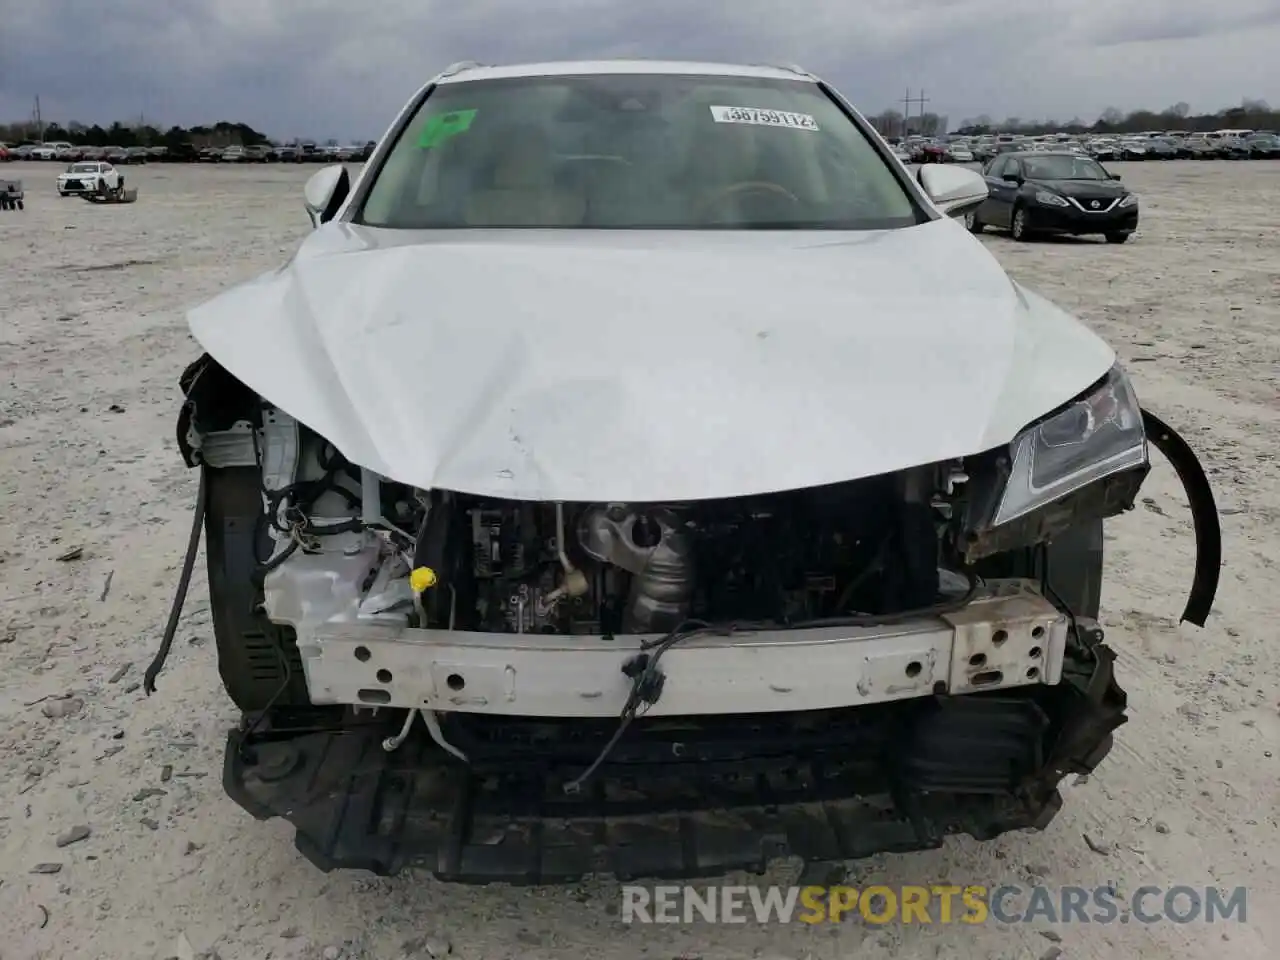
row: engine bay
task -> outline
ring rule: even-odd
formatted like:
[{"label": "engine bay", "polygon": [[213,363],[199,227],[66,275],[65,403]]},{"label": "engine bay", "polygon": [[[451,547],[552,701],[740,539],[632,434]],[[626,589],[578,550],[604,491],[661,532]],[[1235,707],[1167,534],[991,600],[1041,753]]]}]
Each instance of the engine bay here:
[{"label": "engine bay", "polygon": [[[348,464],[329,444],[300,427],[294,468],[286,476],[264,477],[264,528],[259,539],[263,573],[280,583],[326,556],[349,556],[369,548],[353,545],[352,538],[381,537],[381,563],[356,570],[358,593],[388,597],[400,589],[399,607],[408,626],[489,633],[587,635],[663,634],[688,623],[801,625],[859,616],[881,617],[923,610],[972,586],[948,557],[950,505],[940,492],[963,475],[936,466],[808,489],[756,496],[678,503],[552,503],[494,499],[407,487]],[[329,576],[344,576],[336,563]]]},{"label": "engine bay", "polygon": [[423,607],[427,627],[512,633],[639,634],[666,632],[689,620],[795,623],[855,613],[884,614],[925,606],[936,601],[938,540],[926,508],[901,501],[891,477],[834,487],[761,497],[682,504],[552,504],[485,500],[450,494],[433,495],[425,506],[412,566],[432,570],[438,579]]}]

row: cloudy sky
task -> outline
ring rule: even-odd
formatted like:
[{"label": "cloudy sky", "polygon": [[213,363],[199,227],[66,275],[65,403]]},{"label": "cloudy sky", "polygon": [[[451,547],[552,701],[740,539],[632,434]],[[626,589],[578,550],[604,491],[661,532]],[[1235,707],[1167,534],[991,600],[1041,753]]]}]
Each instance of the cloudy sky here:
[{"label": "cloudy sky", "polygon": [[150,123],[189,125],[221,119],[241,120],[276,137],[367,138],[378,136],[413,90],[446,64],[467,58],[490,63],[617,56],[798,63],[830,80],[869,114],[894,105],[908,87],[931,98],[926,108],[958,120],[977,115],[1093,119],[1106,106],[1162,108],[1184,100],[1198,113],[1237,104],[1246,96],[1280,103],[1280,0],[1028,0],[519,0],[0,0],[0,123],[26,118],[38,94],[46,119],[104,123],[144,115]]}]

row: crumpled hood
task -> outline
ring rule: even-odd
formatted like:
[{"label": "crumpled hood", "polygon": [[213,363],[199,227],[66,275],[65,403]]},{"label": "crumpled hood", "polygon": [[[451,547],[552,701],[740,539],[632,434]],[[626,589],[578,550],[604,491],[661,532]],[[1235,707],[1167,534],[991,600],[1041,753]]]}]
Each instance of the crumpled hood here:
[{"label": "crumpled hood", "polygon": [[287,266],[222,294],[188,314],[192,334],[215,359],[249,387],[331,441],[351,461],[405,484],[514,499],[647,501],[716,498],[821,485],[980,452],[1009,442],[1027,423],[1072,398],[1106,373],[1115,358],[1109,347],[1061,310],[1010,282],[992,256],[953,219],[906,229],[874,232],[698,231],[395,231],[331,223],[311,234]]}]

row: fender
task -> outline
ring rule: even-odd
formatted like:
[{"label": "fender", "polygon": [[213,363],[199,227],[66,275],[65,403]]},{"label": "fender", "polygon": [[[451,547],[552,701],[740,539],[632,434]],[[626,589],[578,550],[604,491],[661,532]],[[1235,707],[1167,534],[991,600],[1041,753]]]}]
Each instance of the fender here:
[{"label": "fender", "polygon": [[1210,613],[1219,583],[1222,558],[1222,545],[1220,519],[1209,481],[1196,455],[1183,438],[1150,411],[1142,409],[1143,423],[1149,442],[1164,455],[1174,469],[1187,496],[1192,515],[1196,544],[1196,559],[1192,587],[1180,620],[1203,628]]}]

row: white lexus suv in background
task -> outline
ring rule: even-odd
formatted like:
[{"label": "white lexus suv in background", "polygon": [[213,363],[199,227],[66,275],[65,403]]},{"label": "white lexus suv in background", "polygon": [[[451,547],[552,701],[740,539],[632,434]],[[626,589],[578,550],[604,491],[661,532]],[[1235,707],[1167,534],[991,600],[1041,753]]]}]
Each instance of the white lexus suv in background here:
[{"label": "white lexus suv in background", "polygon": [[69,165],[65,171],[58,176],[56,183],[58,194],[64,197],[73,195],[92,194],[103,195],[117,193],[122,183],[122,175],[112,164],[101,161],[79,161]]},{"label": "white lexus suv in background", "polygon": [[184,372],[177,444],[201,479],[191,543],[162,650],[146,676],[149,693],[173,636],[203,531],[221,678],[244,720],[228,734],[224,786],[254,816],[288,818],[303,852],[321,865],[392,872],[413,863],[454,881],[560,882],[603,871],[623,877],[717,875],[792,854],[813,862],[937,846],[952,832],[986,838],[1051,821],[1062,776],[1095,768],[1127,709],[1098,621],[1104,520],[1133,506],[1156,446],[1174,463],[1194,507],[1199,556],[1184,618],[1203,625],[1216,589],[1221,548],[1213,496],[1192,451],[1140,403],[1112,349],[1072,317],[1014,281],[956,219],[986,199],[985,181],[967,168],[928,164],[914,176],[847,101],[822,81],[796,68],[624,61],[449,69],[413,95],[353,184],[342,165],[317,170],[304,193],[315,228],[286,265],[192,310],[189,328],[206,352]]}]

